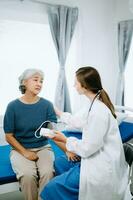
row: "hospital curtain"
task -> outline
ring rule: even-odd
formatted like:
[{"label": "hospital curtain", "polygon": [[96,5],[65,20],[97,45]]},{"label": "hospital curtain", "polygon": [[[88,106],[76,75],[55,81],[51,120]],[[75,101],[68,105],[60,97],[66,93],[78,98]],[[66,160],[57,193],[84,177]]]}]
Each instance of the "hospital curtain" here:
[{"label": "hospital curtain", "polygon": [[60,68],[59,69],[59,73],[56,87],[55,98],[55,105],[63,111],[71,112],[71,108],[70,101],[65,72],[65,63],[67,55],[70,45],[71,41],[74,31],[75,27],[78,17],[78,8],[73,8],[62,5],[48,5],[47,8],[48,17],[49,21],[50,28],[54,43],[57,51]]},{"label": "hospital curtain", "polygon": [[123,21],[118,24],[118,47],[119,65],[119,72],[117,88],[116,99],[116,104],[119,105],[124,105],[124,75],[126,64],[126,60],[127,62],[128,55],[130,48],[131,41],[133,32],[133,20],[129,20],[127,21]]}]

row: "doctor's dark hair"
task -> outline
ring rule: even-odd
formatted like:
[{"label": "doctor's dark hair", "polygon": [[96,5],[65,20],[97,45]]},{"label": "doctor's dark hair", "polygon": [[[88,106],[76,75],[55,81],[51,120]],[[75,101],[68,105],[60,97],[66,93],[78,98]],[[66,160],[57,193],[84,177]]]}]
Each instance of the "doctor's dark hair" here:
[{"label": "doctor's dark hair", "polygon": [[111,112],[115,119],[116,117],[115,110],[113,105],[106,91],[102,88],[102,84],[100,76],[98,72],[95,68],[88,66],[86,67],[79,68],[76,72],[76,76],[78,81],[80,82],[81,86],[88,90],[89,90],[95,94],[98,94],[99,92],[99,100],[100,100],[109,108]]}]

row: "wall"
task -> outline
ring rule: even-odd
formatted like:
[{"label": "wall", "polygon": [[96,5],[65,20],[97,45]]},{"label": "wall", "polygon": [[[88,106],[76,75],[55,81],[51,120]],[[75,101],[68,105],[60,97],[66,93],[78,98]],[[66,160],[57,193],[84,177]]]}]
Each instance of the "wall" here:
[{"label": "wall", "polygon": [[[77,27],[78,47],[78,57],[77,66],[87,65],[91,65],[96,67],[99,71],[101,75],[103,82],[103,86],[109,94],[113,102],[115,101],[116,86],[117,80],[118,66],[117,43],[117,24],[115,20],[116,10],[116,1],[110,0],[112,1],[100,0],[99,1],[93,0],[84,0],[84,5],[80,0],[79,3],[80,13],[79,22]],[[83,97],[80,97],[79,102],[79,107],[83,101]]]},{"label": "wall", "polygon": [[133,0],[117,0],[116,9],[116,17],[115,19],[117,22],[125,20],[133,19],[133,12],[132,13],[130,9],[131,8],[130,4],[131,6],[130,2],[132,2],[132,11],[133,11]]},{"label": "wall", "polygon": [[3,0],[5,1],[0,1],[0,20],[5,19],[10,20],[27,21],[37,23],[46,23],[47,19],[47,17],[45,9],[45,5],[31,2],[31,1],[9,0]]},{"label": "wall", "polygon": [[[115,102],[116,95],[116,91],[118,76],[119,67],[118,56],[118,49],[117,28],[118,22],[124,20],[133,19],[133,12],[131,12],[129,2],[128,0],[113,0],[109,1],[103,0],[95,1],[97,0],[84,0],[84,5],[82,1],[78,1],[78,6],[80,9],[78,26],[77,26],[78,50],[77,54],[78,54],[77,66],[88,65],[96,66],[100,73],[102,78],[104,88],[106,89],[112,100],[114,104]],[[86,98],[80,97],[75,93],[75,110],[81,106],[81,104],[86,103]],[[132,2],[132,8],[133,6],[133,0],[129,0]]]}]

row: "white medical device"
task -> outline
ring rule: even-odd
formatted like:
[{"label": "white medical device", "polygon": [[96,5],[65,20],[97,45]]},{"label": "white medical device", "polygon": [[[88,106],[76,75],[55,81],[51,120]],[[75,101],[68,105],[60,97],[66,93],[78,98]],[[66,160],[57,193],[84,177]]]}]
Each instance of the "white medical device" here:
[{"label": "white medical device", "polygon": [[[48,137],[53,138],[56,134],[56,132],[55,134],[53,130],[56,130],[56,123],[49,121],[44,121],[35,132],[36,133],[34,133],[36,138],[40,138],[41,136],[46,137]],[[41,127],[43,126],[44,124],[46,128]]]},{"label": "white medical device", "polygon": [[52,138],[56,135],[53,130],[51,130],[48,128],[41,128],[40,132],[40,136],[43,136]]}]

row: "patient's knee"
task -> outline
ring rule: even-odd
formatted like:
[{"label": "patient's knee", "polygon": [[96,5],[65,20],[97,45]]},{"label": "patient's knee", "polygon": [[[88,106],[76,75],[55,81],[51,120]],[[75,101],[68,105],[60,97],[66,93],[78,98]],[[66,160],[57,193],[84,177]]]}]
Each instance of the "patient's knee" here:
[{"label": "patient's knee", "polygon": [[27,182],[28,183],[33,182],[37,182],[37,177],[38,179],[37,172],[35,171],[29,170],[31,171],[27,170],[24,170],[21,174],[19,180],[20,178],[21,182],[24,182],[22,183]]},{"label": "patient's knee", "polygon": [[32,175],[26,175],[22,176],[19,180],[20,184],[20,190],[25,191],[29,190],[30,192],[33,188],[33,190],[37,191],[38,186],[38,182],[36,177]]}]

